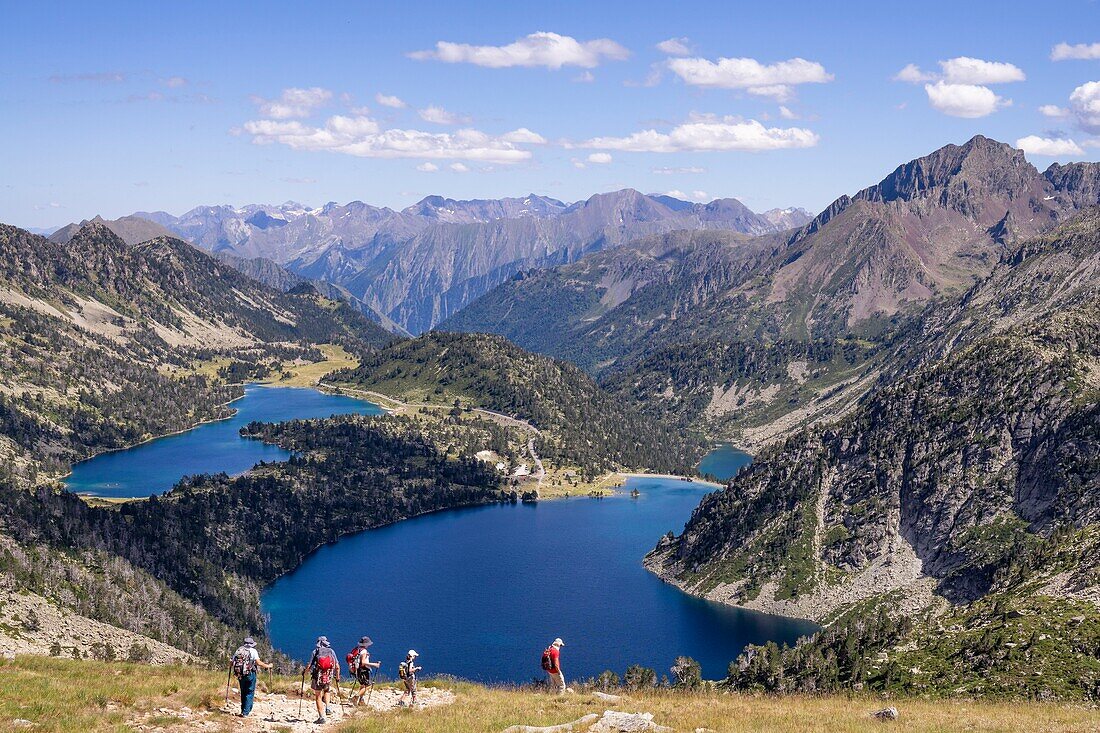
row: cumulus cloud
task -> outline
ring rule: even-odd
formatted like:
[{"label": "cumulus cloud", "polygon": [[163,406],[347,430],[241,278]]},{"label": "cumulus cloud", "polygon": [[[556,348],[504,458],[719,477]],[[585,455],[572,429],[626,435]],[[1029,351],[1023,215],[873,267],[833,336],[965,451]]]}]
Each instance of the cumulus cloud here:
[{"label": "cumulus cloud", "polygon": [[1074,89],[1070,96],[1070,110],[1079,126],[1084,130],[1090,133],[1100,133],[1100,81],[1092,81],[1084,84]]},{"label": "cumulus cloud", "polygon": [[1091,60],[1100,59],[1100,43],[1084,44],[1085,43],[1071,45],[1063,42],[1055,45],[1052,49],[1050,57],[1052,61],[1073,60]]},{"label": "cumulus cloud", "polygon": [[1058,118],[1068,116],[1070,110],[1051,104],[1039,106],[1038,111],[1045,116]]},{"label": "cumulus cloud", "polygon": [[65,208],[63,205],[57,202],[50,202],[46,204],[38,204],[34,205],[34,210],[58,209]]},{"label": "cumulus cloud", "polygon": [[922,83],[932,81],[936,79],[936,74],[929,72],[922,71],[916,64],[910,63],[905,66],[894,75],[893,80],[908,83]]},{"label": "cumulus cloud", "polygon": [[171,76],[160,80],[162,84],[170,88],[180,88],[189,85],[189,80],[181,76]]},{"label": "cumulus cloud", "polygon": [[1005,83],[1025,81],[1026,77],[1023,71],[1015,65],[1005,62],[995,62],[969,57],[959,57],[939,62],[943,71],[944,81],[953,84],[964,84],[979,85]]},{"label": "cumulus cloud", "polygon": [[716,61],[700,58],[678,58],[667,61],[668,67],[686,83],[694,86],[729,89],[742,89],[752,94],[771,97],[782,100],[788,98],[796,85],[810,83],[825,83],[833,80],[834,76],[828,73],[821,64],[800,58],[795,58],[771,64],[763,64],[753,58],[720,58]]},{"label": "cumulus cloud", "polygon": [[262,116],[275,119],[287,119],[308,117],[318,108],[327,103],[332,97],[332,91],[318,87],[309,88],[288,88],[284,90],[278,99],[270,100],[255,96],[251,98]]},{"label": "cumulus cloud", "polygon": [[637,152],[738,151],[758,151],[813,147],[819,142],[819,136],[810,130],[802,128],[769,128],[757,121],[727,117],[691,121],[677,126],[665,133],[652,129],[640,131],[624,137],[596,137],[581,143],[578,147]]},{"label": "cumulus cloud", "polygon": [[700,190],[693,190],[690,194],[678,189],[674,189],[666,192],[664,195],[681,200],[700,202],[706,202],[709,198],[707,192]]},{"label": "cumulus cloud", "polygon": [[1084,152],[1078,144],[1071,139],[1053,138],[1046,138],[1035,135],[1030,135],[1016,140],[1016,147],[1027,153],[1045,156],[1055,156],[1080,155]]},{"label": "cumulus cloud", "polygon": [[1004,99],[987,87],[978,85],[948,83],[942,80],[932,84],[926,84],[925,89],[932,107],[947,115],[965,118],[978,118],[986,116],[1001,108],[1011,104],[1011,100]]},{"label": "cumulus cloud", "polygon": [[501,139],[507,142],[525,144],[546,144],[546,139],[541,135],[526,128],[519,128],[501,136]]},{"label": "cumulus cloud", "polygon": [[591,83],[595,81],[595,75],[591,71],[585,70],[573,78],[572,81],[579,83]]},{"label": "cumulus cloud", "polygon": [[418,114],[422,120],[435,124],[446,125],[453,125],[469,123],[469,118],[450,112],[439,106],[431,105],[423,109],[418,110]]},{"label": "cumulus cloud", "polygon": [[791,110],[787,106],[780,105],[779,110],[780,117],[784,119],[790,120],[799,119],[798,115]]},{"label": "cumulus cloud", "polygon": [[407,55],[417,60],[436,60],[448,63],[467,63],[490,68],[523,67],[543,67],[555,70],[567,65],[593,69],[605,60],[625,60],[629,55],[629,51],[614,41],[605,38],[583,41],[551,32],[540,31],[526,36],[504,46],[481,46],[443,41],[437,42],[434,49],[413,52]]},{"label": "cumulus cloud", "polygon": [[[514,130],[509,139],[468,128],[445,133],[436,133],[406,129],[382,129],[376,121],[368,117],[331,116],[321,127],[294,120],[257,120],[246,122],[240,131],[251,136],[254,144],[282,144],[297,150],[335,152],[359,157],[384,158],[455,159],[502,163],[512,163],[528,160],[532,153],[518,145]],[[536,135],[527,130],[520,138]]]},{"label": "cumulus cloud", "polygon": [[593,164],[603,165],[612,163],[613,158],[609,153],[597,152],[598,153],[593,153],[587,156],[587,162]]},{"label": "cumulus cloud", "polygon": [[460,162],[454,162],[448,166],[451,171],[458,173],[465,173],[470,171],[470,168],[466,165]]},{"label": "cumulus cloud", "polygon": [[439,170],[439,166],[431,162],[424,162],[416,166],[416,170],[423,172],[435,172]]},{"label": "cumulus cloud", "polygon": [[651,168],[651,173],[662,175],[689,174],[701,174],[706,172],[706,168],[695,166],[689,166],[685,167],[657,167]]},{"label": "cumulus cloud", "polygon": [[407,103],[398,97],[393,95],[386,95],[378,92],[375,96],[376,103],[389,108],[402,109],[407,107]]},{"label": "cumulus cloud", "polygon": [[659,42],[655,47],[661,52],[671,56],[687,56],[691,54],[691,50],[688,44],[688,39],[684,37],[672,38]]}]

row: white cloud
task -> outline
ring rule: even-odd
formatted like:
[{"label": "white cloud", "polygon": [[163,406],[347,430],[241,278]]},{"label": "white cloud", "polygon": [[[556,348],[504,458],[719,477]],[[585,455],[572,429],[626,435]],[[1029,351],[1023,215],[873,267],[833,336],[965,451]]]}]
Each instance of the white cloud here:
[{"label": "white cloud", "polygon": [[376,103],[389,108],[402,109],[407,107],[407,103],[398,97],[393,95],[386,95],[379,92],[375,96]]},{"label": "white cloud", "polygon": [[417,110],[421,119],[434,124],[447,125],[468,124],[470,120],[466,117],[450,112],[439,106],[431,105],[423,109]]},{"label": "white cloud", "polygon": [[934,73],[926,72],[922,71],[916,64],[910,63],[905,66],[894,75],[893,80],[902,82],[913,83],[922,83],[935,80],[936,76]]},{"label": "white cloud", "polygon": [[772,97],[782,100],[790,97],[793,86],[808,83],[825,83],[833,80],[833,75],[828,73],[820,63],[797,58],[765,65],[752,58],[720,58],[715,62],[701,58],[678,58],[667,61],[668,67],[688,84],[695,86],[729,89],[743,89],[753,94]]},{"label": "white cloud", "polygon": [[546,144],[547,140],[541,135],[526,128],[519,128],[501,136],[501,139],[506,142],[525,144]]},{"label": "white cloud", "polygon": [[269,100],[255,96],[251,99],[258,106],[260,115],[275,119],[286,119],[307,117],[311,115],[314,110],[328,102],[332,96],[331,91],[318,87],[306,88],[285,88],[279,98],[275,100]]},{"label": "white cloud", "polygon": [[451,171],[458,173],[465,173],[470,171],[470,168],[464,164],[460,162],[454,162],[448,166]]},{"label": "white cloud", "polygon": [[779,111],[780,116],[784,119],[791,120],[797,119],[800,117],[787,107],[780,104]]},{"label": "white cloud", "polygon": [[161,80],[162,84],[170,88],[180,88],[189,85],[189,80],[181,76],[172,76]]},{"label": "white cloud", "polygon": [[595,81],[595,75],[591,71],[585,70],[573,78],[572,81],[579,83],[591,83]]},{"label": "white cloud", "polygon": [[1087,132],[1095,134],[1100,132],[1100,81],[1092,81],[1076,87],[1070,96],[1070,109],[1080,127]]},{"label": "white cloud", "polygon": [[614,41],[605,38],[586,41],[579,41],[572,37],[550,32],[539,31],[526,36],[504,46],[479,46],[441,41],[437,42],[434,50],[417,51],[407,54],[412,58],[420,60],[437,60],[449,63],[468,63],[491,68],[522,67],[544,67],[550,69],[558,69],[564,66],[576,66],[584,68],[594,68],[605,60],[625,60],[629,55],[629,51]]},{"label": "white cloud", "polygon": [[1045,138],[1035,135],[1030,135],[1016,140],[1016,147],[1027,153],[1046,156],[1080,155],[1084,152],[1078,144],[1070,139]]},{"label": "white cloud", "polygon": [[583,169],[588,168],[586,164],[583,160],[576,158],[571,158],[571,162],[573,166],[578,169]]},{"label": "white cloud", "polygon": [[55,202],[50,202],[47,204],[40,204],[34,205],[34,210],[58,209],[65,208],[62,204]]},{"label": "white cloud", "polygon": [[597,152],[598,153],[593,153],[587,156],[587,162],[593,164],[603,165],[612,163],[613,158],[609,153]]},{"label": "white cloud", "polygon": [[405,129],[381,129],[376,121],[367,117],[332,116],[320,127],[297,121],[260,120],[245,122],[242,131],[252,136],[254,144],[281,144],[298,150],[335,152],[359,157],[384,158],[455,159],[502,163],[514,163],[530,159],[531,152],[519,146],[514,140],[467,128],[445,133],[437,133]]},{"label": "white cloud", "polygon": [[698,190],[691,191],[690,194],[678,189],[673,189],[665,193],[665,195],[676,199],[699,202],[705,202],[709,200],[709,197],[706,191]]},{"label": "white cloud", "polygon": [[688,44],[688,39],[684,37],[672,38],[656,43],[656,48],[663,53],[672,56],[687,56],[691,54],[691,50]]},{"label": "white cloud", "polygon": [[652,129],[637,132],[625,137],[597,137],[581,143],[579,147],[640,152],[729,151],[758,151],[813,147],[819,142],[819,136],[810,130],[802,128],[767,128],[757,120],[742,121],[736,118],[727,118],[688,122],[677,126],[666,134]]},{"label": "white cloud", "polygon": [[978,85],[1004,83],[1024,81],[1026,77],[1023,71],[1011,63],[1001,62],[995,62],[964,56],[938,62],[942,68],[945,81],[951,84],[963,84]]},{"label": "white cloud", "polygon": [[1050,57],[1052,61],[1073,60],[1091,60],[1100,59],[1100,43],[1084,44],[1085,43],[1071,45],[1063,42],[1055,45],[1052,49]]},{"label": "white cloud", "polygon": [[695,166],[690,166],[686,167],[657,167],[651,168],[651,173],[662,175],[687,174],[701,174],[706,172],[706,168]]},{"label": "white cloud", "polygon": [[932,107],[947,115],[965,118],[977,118],[986,116],[1003,107],[1010,105],[1011,101],[997,95],[987,87],[976,85],[947,83],[941,80],[933,84],[926,84],[925,89]]},{"label": "white cloud", "polygon": [[1039,106],[1038,111],[1045,116],[1050,117],[1064,117],[1069,114],[1069,110],[1052,104]]},{"label": "white cloud", "polygon": [[416,166],[416,170],[423,172],[435,172],[439,170],[439,166],[431,162],[424,162]]}]

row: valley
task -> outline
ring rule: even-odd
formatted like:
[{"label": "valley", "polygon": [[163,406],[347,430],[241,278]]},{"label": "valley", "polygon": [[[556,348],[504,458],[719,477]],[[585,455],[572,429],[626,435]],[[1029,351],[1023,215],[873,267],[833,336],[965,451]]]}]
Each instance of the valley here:
[{"label": "valley", "polygon": [[[237,635],[252,632],[285,672],[306,652],[320,618],[340,644],[353,642],[360,616],[338,603],[304,606],[335,578],[379,578],[376,602],[390,608],[410,596],[425,599],[414,614],[374,623],[392,657],[409,624],[422,630],[416,644],[437,649],[481,624],[515,631],[480,639],[496,662],[471,666],[461,648],[437,652],[439,671],[489,683],[524,683],[523,643],[557,629],[585,647],[608,641],[608,653],[573,666],[586,679],[613,667],[654,667],[688,654],[725,690],[793,694],[862,690],[886,694],[1095,700],[1100,671],[1089,659],[1097,648],[1097,385],[1100,221],[1096,163],[1053,166],[1040,174],[1012,147],[979,136],[906,163],[870,186],[786,230],[731,200],[701,205],[623,190],[570,205],[544,198],[459,201],[432,197],[402,212],[365,207],[250,207],[90,221],[43,238],[7,225],[0,229],[0,363],[0,575],[6,592],[83,630],[110,623],[133,650],[148,647],[159,658],[217,658]],[[335,214],[361,238],[338,276]],[[620,610],[623,597],[643,616],[675,620],[646,636]],[[4,630],[11,644],[57,651],[36,629]],[[532,586],[558,586],[554,601],[523,602]],[[452,258],[443,251],[469,254],[463,270],[427,272]],[[469,586],[481,591],[467,614],[451,602]],[[394,567],[405,546],[422,548]]]}]

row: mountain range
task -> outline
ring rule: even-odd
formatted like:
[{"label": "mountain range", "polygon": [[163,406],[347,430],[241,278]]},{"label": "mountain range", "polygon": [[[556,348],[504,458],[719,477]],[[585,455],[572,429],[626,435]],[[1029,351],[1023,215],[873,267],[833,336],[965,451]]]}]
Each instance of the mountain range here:
[{"label": "mountain range", "polygon": [[527,348],[576,361],[621,394],[645,405],[652,412],[669,411],[685,421],[714,420],[720,437],[740,436],[750,446],[777,434],[774,429],[758,435],[751,429],[785,420],[784,431],[817,416],[835,416],[839,401],[850,404],[877,376],[877,358],[928,306],[954,297],[988,274],[1022,238],[1050,229],[1098,199],[1100,163],[1056,164],[1041,173],[1026,161],[1021,151],[979,135],[962,145],[950,145],[900,166],[877,184],[839,199],[797,230],[751,237],[721,231],[674,232],[643,238],[560,267],[520,273],[441,324],[443,329],[499,333]]},{"label": "mountain range", "polygon": [[[569,204],[544,196],[462,201],[432,195],[400,211],[356,201],[313,208],[300,204],[197,207],[178,217],[162,211],[136,213],[115,221],[121,236],[169,232],[216,254],[269,260],[304,278],[335,284],[411,334],[427,330],[520,270],[573,262],[588,253],[613,247],[641,236],[683,229],[714,229],[759,234],[798,226],[811,218],[804,210],[791,208],[756,214],[735,199],[721,199],[702,204],[625,189]],[[61,228],[54,236],[64,240],[78,224]],[[154,223],[164,229],[145,227],[142,220]]]}]

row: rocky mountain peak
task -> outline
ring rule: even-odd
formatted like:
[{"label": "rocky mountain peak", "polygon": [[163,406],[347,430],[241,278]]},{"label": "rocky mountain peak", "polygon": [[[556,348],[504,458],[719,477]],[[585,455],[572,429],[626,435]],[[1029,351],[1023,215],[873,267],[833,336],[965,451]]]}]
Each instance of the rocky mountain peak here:
[{"label": "rocky mountain peak", "polygon": [[1026,195],[1040,174],[1025,158],[1023,152],[1006,144],[978,135],[962,145],[947,145],[931,153],[901,165],[879,183],[856,194],[855,199],[879,202],[930,200],[943,206],[969,213],[983,209],[983,199],[995,198],[1012,200]]}]

